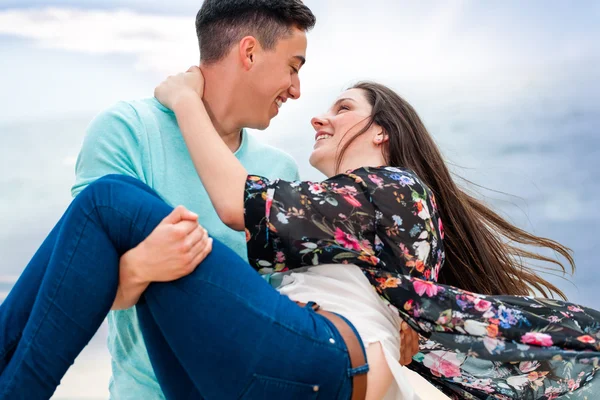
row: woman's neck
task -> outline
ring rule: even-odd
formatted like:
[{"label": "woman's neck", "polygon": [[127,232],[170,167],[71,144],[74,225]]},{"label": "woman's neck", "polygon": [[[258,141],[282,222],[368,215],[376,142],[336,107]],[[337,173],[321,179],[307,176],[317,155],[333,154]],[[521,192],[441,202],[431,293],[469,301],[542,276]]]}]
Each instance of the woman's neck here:
[{"label": "woman's neck", "polygon": [[364,167],[377,167],[385,165],[386,161],[380,151],[368,154],[364,153],[360,155],[350,157],[346,156],[342,161],[337,171],[334,170],[331,175],[327,174],[329,178],[330,177],[340,173],[345,173],[346,171],[353,170]]}]

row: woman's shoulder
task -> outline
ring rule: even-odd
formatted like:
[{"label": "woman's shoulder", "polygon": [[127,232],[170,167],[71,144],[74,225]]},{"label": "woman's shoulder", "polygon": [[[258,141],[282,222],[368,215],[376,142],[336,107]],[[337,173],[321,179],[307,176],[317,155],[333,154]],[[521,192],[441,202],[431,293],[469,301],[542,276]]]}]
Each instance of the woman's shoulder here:
[{"label": "woman's shoulder", "polygon": [[[435,197],[433,192],[414,171],[408,168],[389,166],[381,166],[377,167],[362,167],[345,173],[347,177],[362,185],[363,189],[368,195],[372,203],[375,203],[380,210],[389,212],[393,212],[399,207],[410,207],[415,206],[420,216],[432,217],[437,214],[437,206]],[[433,212],[420,212],[423,210],[430,210]]]},{"label": "woman's shoulder", "polygon": [[352,170],[348,170],[343,174],[337,175],[347,177],[358,183],[362,183],[366,187],[370,187],[378,189],[389,188],[405,188],[415,190],[420,192],[429,191],[427,187],[413,170],[408,168],[388,166],[379,166],[377,167],[362,167]]},{"label": "woman's shoulder", "polygon": [[392,175],[405,176],[416,178],[417,176],[415,172],[409,168],[401,167],[388,166],[382,165],[384,166],[365,166],[354,169],[348,170],[345,172],[338,175],[381,175],[388,176]]}]

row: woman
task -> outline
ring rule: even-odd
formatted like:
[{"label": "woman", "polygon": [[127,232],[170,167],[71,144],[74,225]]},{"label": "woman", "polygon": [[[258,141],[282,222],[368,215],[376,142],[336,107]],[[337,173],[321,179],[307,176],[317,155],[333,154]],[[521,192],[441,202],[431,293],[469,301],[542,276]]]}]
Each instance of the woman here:
[{"label": "woman", "polygon": [[[411,108],[389,90],[376,85],[360,85],[345,94],[324,119],[313,120],[318,136],[311,162],[331,178],[321,184],[272,182],[246,174],[214,132],[201,102],[202,82],[200,71],[194,70],[168,81],[157,90],[157,98],[174,109],[200,175],[222,220],[236,230],[248,229],[249,258],[256,267],[279,270],[321,264],[305,273],[292,275],[281,291],[300,301],[321,298],[335,310],[336,300],[349,289],[362,287],[355,295],[367,293],[363,282],[370,282],[393,307],[379,313],[393,321],[392,309],[424,335],[431,336],[413,367],[439,384],[450,395],[479,398],[552,398],[580,386],[596,372],[599,354],[596,350],[600,317],[597,312],[556,301],[553,309],[539,300],[506,296],[488,297],[433,283],[439,277],[449,284],[454,279],[465,288],[480,287],[485,294],[527,294],[527,283],[556,292],[557,288],[509,263],[494,272],[484,263],[460,265],[477,257],[498,266],[504,258],[492,259],[480,241],[497,238],[459,218],[449,204],[468,211],[451,181],[437,185],[447,171],[436,153],[423,153],[434,148]],[[381,398],[388,386],[368,378],[363,339],[357,326],[366,327],[353,309],[335,314],[321,313],[313,303],[301,308],[275,291],[221,243],[214,242],[212,251],[191,275],[172,283],[150,285],[137,305],[143,332],[158,379],[168,398],[360,398]],[[42,246],[7,299],[9,304],[26,303],[19,314],[3,303],[0,317],[16,321],[17,333],[1,341],[0,397],[5,398],[48,398],[71,362],[92,336],[115,299],[119,278],[119,256],[134,247],[173,211],[148,188],[132,179],[110,176],[95,183],[78,196]],[[477,213],[472,222],[486,221],[514,240],[547,245],[567,255],[565,248],[515,230],[482,206],[472,204]],[[450,268],[466,268],[500,277],[484,281],[458,271],[445,273],[441,269],[445,256]],[[327,279],[343,283],[331,293],[307,290]],[[373,335],[386,350],[385,326]],[[494,376],[485,371],[487,381],[475,375],[476,367],[493,369]],[[497,242],[495,247],[512,255],[519,251]],[[135,304],[136,291],[119,295]],[[336,162],[338,146],[349,149]],[[447,348],[458,352],[447,358],[441,356]],[[85,298],[86,308],[77,307],[78,298]],[[354,172],[335,175],[338,169]],[[342,139],[350,132],[355,140]],[[311,282],[297,282],[301,275]]]},{"label": "woman", "polygon": [[[219,140],[201,103],[203,81],[200,69],[192,67],[187,73],[167,80],[157,88],[155,95],[166,106],[174,110],[197,170],[221,218],[231,227],[240,229],[245,225],[250,236],[249,255],[253,265],[286,268],[335,262],[358,264],[382,297],[396,306],[407,321],[415,317],[420,332],[443,331],[432,337],[412,368],[437,381],[446,391],[463,397],[496,395],[520,398],[546,396],[550,398],[578,387],[594,374],[594,367],[587,377],[580,369],[574,375],[571,362],[555,361],[560,354],[552,346],[556,336],[567,342],[587,343],[595,351],[598,334],[597,312],[572,305],[541,299],[498,297],[494,305],[486,298],[434,285],[439,275],[440,282],[483,294],[527,296],[535,289],[545,295],[555,293],[564,298],[564,294],[520,260],[526,258],[557,264],[565,272],[564,267],[557,261],[523,249],[519,244],[550,248],[565,257],[574,268],[568,249],[553,241],[531,235],[511,225],[481,203],[460,190],[454,183],[435,144],[412,107],[389,89],[377,84],[363,83],[342,94],[326,115],[312,120],[316,140],[310,163],[328,177],[327,184],[268,182],[259,177],[249,178],[246,191],[246,220],[242,221],[241,182],[247,180],[246,172]],[[360,274],[357,267],[333,267],[324,265],[296,277],[291,288],[284,286],[279,292],[295,297],[316,299],[337,281],[347,283]],[[360,212],[369,210],[365,203],[375,204],[376,235],[373,239],[368,222],[359,216],[351,224],[347,215],[338,213],[343,206],[339,196]],[[346,297],[344,307],[335,302],[323,306],[349,317],[361,334],[364,329],[351,310],[357,306]],[[396,205],[406,203],[402,190],[407,187],[416,209],[411,212]],[[252,208],[252,190],[258,191],[267,204]],[[425,220],[413,224],[410,233],[404,230],[411,215]],[[597,354],[588,354],[580,363],[597,362]],[[397,278],[399,272],[425,281]],[[541,344],[541,349],[528,349],[522,344]],[[389,164],[398,168],[363,168]],[[348,177],[355,185],[333,188],[347,182]],[[358,199],[360,191],[368,193],[363,202]],[[466,355],[489,359],[487,364]],[[559,329],[554,325],[558,320],[567,325]],[[572,374],[573,379],[560,379],[565,373]],[[400,271],[397,260],[404,260]],[[346,176],[336,174],[351,170]],[[214,170],[224,171],[216,177]],[[570,321],[575,314],[579,322]],[[550,334],[556,328],[560,335]],[[417,296],[406,295],[412,290]]]}]

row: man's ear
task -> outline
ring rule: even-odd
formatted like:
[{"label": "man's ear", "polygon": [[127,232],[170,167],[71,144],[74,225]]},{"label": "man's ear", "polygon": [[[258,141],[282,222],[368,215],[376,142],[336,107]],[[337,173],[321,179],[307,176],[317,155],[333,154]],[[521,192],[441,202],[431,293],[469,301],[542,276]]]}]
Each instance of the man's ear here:
[{"label": "man's ear", "polygon": [[259,44],[256,38],[252,36],[245,36],[239,43],[239,56],[242,64],[246,70],[250,70],[255,64],[256,54],[259,49]]}]

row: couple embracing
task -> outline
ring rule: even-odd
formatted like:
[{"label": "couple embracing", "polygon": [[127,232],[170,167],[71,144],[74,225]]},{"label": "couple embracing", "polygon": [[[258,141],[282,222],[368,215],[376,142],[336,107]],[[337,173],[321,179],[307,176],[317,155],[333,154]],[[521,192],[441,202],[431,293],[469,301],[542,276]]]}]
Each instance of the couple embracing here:
[{"label": "couple embracing", "polygon": [[37,251],[0,309],[0,399],[49,399],[73,361],[108,315],[112,363],[111,398],[121,399],[430,399],[435,388],[416,384],[404,364],[449,396],[458,399],[554,399],[566,393],[582,393],[599,368],[600,312],[562,301],[530,297],[534,290],[546,296],[563,293],[529,267],[528,260],[559,263],[522,246],[552,249],[574,265],[568,249],[553,240],[537,237],[514,226],[456,185],[437,147],[415,110],[390,88],[373,82],[359,82],[333,100],[329,109],[313,119],[305,140],[315,141],[309,163],[328,178],[322,182],[300,181],[294,159],[248,134],[245,128],[266,129],[284,104],[301,96],[299,72],[306,61],[307,33],[316,23],[315,15],[299,0],[205,0],[196,18],[201,66],[168,78],[155,89],[154,99],[119,103],[96,117],[89,128],[78,160],[73,202]]}]

